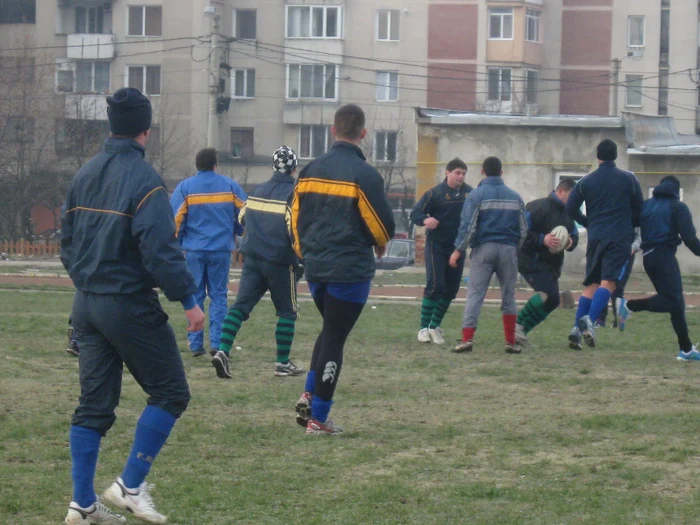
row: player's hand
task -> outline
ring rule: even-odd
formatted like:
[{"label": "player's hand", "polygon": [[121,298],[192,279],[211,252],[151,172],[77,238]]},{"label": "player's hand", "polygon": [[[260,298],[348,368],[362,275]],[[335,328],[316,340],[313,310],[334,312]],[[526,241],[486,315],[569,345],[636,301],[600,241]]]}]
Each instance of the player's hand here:
[{"label": "player's hand", "polygon": [[459,259],[461,258],[463,254],[459,250],[455,250],[451,255],[449,261],[449,265],[454,268],[457,268]]},{"label": "player's hand", "polygon": [[386,246],[375,246],[375,250],[376,256],[377,259],[381,259],[384,255],[386,251]]},{"label": "player's hand", "polygon": [[428,218],[424,220],[424,225],[426,229],[430,230],[434,229],[439,225],[439,221],[432,217]]},{"label": "player's hand", "polygon": [[205,319],[205,315],[201,309],[198,305],[193,308],[185,311],[188,322],[187,332],[195,332],[203,330]]},{"label": "player's hand", "polygon": [[549,248],[550,250],[554,250],[558,248],[560,245],[560,240],[555,236],[551,234],[546,234],[543,241],[545,246]]}]

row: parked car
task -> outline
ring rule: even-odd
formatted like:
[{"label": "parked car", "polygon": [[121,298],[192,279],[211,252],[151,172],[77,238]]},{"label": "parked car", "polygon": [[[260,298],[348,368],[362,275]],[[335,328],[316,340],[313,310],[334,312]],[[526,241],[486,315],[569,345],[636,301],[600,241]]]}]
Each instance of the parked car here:
[{"label": "parked car", "polygon": [[405,266],[409,266],[415,264],[415,241],[411,239],[393,239],[387,244],[385,253],[382,259],[376,260],[376,269],[397,269]]}]

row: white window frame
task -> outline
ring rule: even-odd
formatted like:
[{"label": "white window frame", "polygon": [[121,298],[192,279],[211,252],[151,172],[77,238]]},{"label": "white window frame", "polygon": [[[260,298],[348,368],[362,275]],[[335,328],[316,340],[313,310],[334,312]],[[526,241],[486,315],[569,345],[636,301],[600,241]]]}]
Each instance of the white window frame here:
[{"label": "white window frame", "polygon": [[[488,10],[489,21],[488,26],[488,30],[489,40],[513,40],[514,26],[514,11],[512,7],[490,7]],[[491,37],[491,30],[494,16],[500,18],[500,37]],[[510,25],[511,33],[509,37],[504,36],[504,21],[506,17],[510,17]]]},{"label": "white window frame", "polygon": [[[529,42],[537,43],[541,42],[541,12],[542,11],[530,8],[526,8],[525,25],[525,40]],[[530,20],[534,20],[534,28],[535,34],[533,39],[529,33],[530,25]]]},{"label": "white window frame", "polygon": [[[642,15],[630,15],[628,17],[627,32],[627,41],[628,47],[633,48],[644,48],[645,44],[646,36],[646,17]],[[632,34],[632,27],[633,19],[642,19],[641,30],[641,44],[631,42]]]},{"label": "white window frame", "polygon": [[[374,134],[373,157],[375,162],[382,162],[386,163],[395,162],[398,160],[398,143],[400,132],[397,130],[376,130]],[[394,159],[388,159],[388,150],[389,134],[393,133],[395,136],[395,142]],[[379,158],[377,154],[378,150],[377,144],[380,138],[380,134],[383,134],[384,150],[385,153],[384,158]]]},{"label": "white window frame", "polygon": [[[331,136],[330,125],[320,124],[303,124],[299,126],[298,146],[299,158],[302,159],[312,159],[316,157],[311,156],[314,142],[313,137],[314,130],[318,126],[323,126],[325,130],[324,133],[324,141],[325,145],[324,152],[322,154],[328,151],[332,145],[333,141]],[[302,128],[304,128],[309,127],[309,156],[303,156],[302,141]]]},{"label": "white window frame", "polygon": [[[343,39],[344,13],[343,5],[305,5],[291,4],[286,6],[285,15],[285,38],[290,39]],[[290,9],[309,9],[309,19],[308,36],[289,36],[289,13]],[[323,36],[313,36],[313,9],[323,9]],[[330,9],[337,9],[336,30],[336,36],[326,36],[328,31],[327,24],[327,11]]]},{"label": "white window frame", "polygon": [[[75,18],[75,32],[78,34],[104,34],[105,18],[104,8],[100,5],[91,6],[83,5],[75,6],[74,14]],[[78,7],[85,10],[85,25],[86,23],[85,31],[80,31],[76,24],[78,23],[77,16]],[[95,32],[89,32],[90,18],[90,13],[93,12],[95,17]],[[102,32],[97,32],[98,18],[100,12],[102,15]]]},{"label": "white window frame", "polygon": [[[401,27],[400,16],[401,10],[382,9],[378,9],[375,20],[375,37],[378,42],[396,42],[400,41],[400,35]],[[386,21],[386,34],[387,38],[380,38],[380,15],[385,12],[387,16]],[[395,40],[391,38],[392,30],[392,13],[396,13],[396,19],[398,27],[398,36]]]},{"label": "white window frame", "polygon": [[[540,71],[535,69],[525,69],[525,100],[527,104],[531,105],[535,105],[539,104],[539,89],[540,75]],[[535,94],[535,102],[530,102],[529,97],[530,92],[529,85],[530,79],[529,74],[534,72],[536,75],[536,83],[534,92]]]},{"label": "white window frame", "polygon": [[[491,102],[499,102],[503,103],[512,102],[513,98],[513,69],[506,67],[491,67],[487,69],[487,100]],[[493,70],[499,70],[498,87],[498,98],[494,99],[490,98],[490,91],[489,87],[490,81],[490,72]],[[510,71],[510,89],[509,93],[510,95],[508,99],[503,99],[503,92],[502,88],[503,84],[503,73],[504,69]]]},{"label": "white window frame", "polygon": [[[104,61],[82,60],[76,62],[73,77],[73,93],[82,94],[105,94],[110,92],[111,80],[111,67],[110,62]],[[90,90],[86,91],[82,91],[78,90],[78,63],[87,63],[91,64],[91,83]],[[108,69],[107,86],[104,91],[97,91],[95,85],[96,76],[95,71],[97,62],[107,64]]]},{"label": "white window frame", "polygon": [[[286,64],[286,98],[290,100],[299,100],[306,99],[332,101],[338,100],[339,74],[339,66],[336,64]],[[301,90],[302,78],[301,71],[303,67],[314,67],[317,66],[324,66],[324,79],[323,88],[324,94],[322,97],[306,96],[302,96]],[[328,67],[335,67],[334,92],[334,97],[325,97],[326,89],[326,85],[325,80]],[[295,67],[299,67],[298,82],[298,96],[292,96],[290,88],[290,83],[291,69]]]},{"label": "white window frame", "polygon": [[[143,78],[142,89],[139,89],[143,94],[149,97],[155,97],[159,96],[162,92],[163,85],[162,80],[162,66],[159,64],[152,64],[148,65],[138,64],[127,64],[125,67],[125,85],[128,86],[130,82],[129,81],[129,68],[143,68]],[[159,93],[148,93],[146,89],[147,85],[147,68],[153,68],[158,67],[160,71],[159,80]]]},{"label": "white window frame", "polygon": [[[383,102],[395,102],[399,100],[399,72],[397,71],[381,70],[383,71],[377,71],[376,82],[377,89],[376,90],[376,100]],[[396,78],[393,84],[395,87],[396,97],[391,99],[392,85],[392,77]],[[386,84],[383,78],[379,78],[383,75],[388,75],[388,81]]]},{"label": "white window frame", "polygon": [[[625,103],[626,107],[643,107],[643,75],[637,74],[627,74],[625,77],[626,94],[626,98]],[[630,103],[630,95],[632,94],[639,97],[639,103]],[[639,89],[633,88],[630,84],[631,82],[635,82],[639,80]]]},{"label": "white window frame", "polygon": [[[234,37],[240,40],[253,41],[257,40],[257,9],[253,8],[254,9],[248,9],[242,8],[238,9],[234,8],[232,15],[232,33]],[[251,39],[242,38],[238,33],[237,29],[238,15],[239,11],[256,11],[256,20],[255,37]]]},{"label": "white window frame", "polygon": [[[240,99],[255,99],[255,92],[251,93],[248,92],[248,82],[251,70],[254,76],[256,75],[255,68],[239,68],[231,70],[231,98]],[[243,72],[243,77],[244,95],[236,95],[235,91],[236,87],[236,72]],[[254,85],[254,92],[256,86]]]},{"label": "white window frame", "polygon": [[[57,69],[55,77],[55,92],[58,94],[62,94],[73,93],[75,90],[76,77],[76,73],[75,69]],[[65,90],[59,90],[59,73],[71,73],[71,78],[70,89],[69,91]]]},{"label": "white window frame", "polygon": [[[130,37],[153,38],[158,38],[162,37],[163,31],[163,5],[138,5],[127,4],[126,9],[126,36]],[[161,7],[161,30],[159,35],[145,35],[146,27],[146,7]],[[142,24],[142,34],[129,34],[130,20],[130,14],[131,8],[141,8]]]}]

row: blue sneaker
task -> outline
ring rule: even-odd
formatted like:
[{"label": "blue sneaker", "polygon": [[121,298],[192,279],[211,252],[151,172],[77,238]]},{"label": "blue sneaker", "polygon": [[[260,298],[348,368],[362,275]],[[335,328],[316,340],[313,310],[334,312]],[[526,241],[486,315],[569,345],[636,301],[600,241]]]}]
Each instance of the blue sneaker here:
[{"label": "blue sneaker", "polygon": [[694,345],[689,352],[685,352],[680,349],[677,359],[679,361],[700,361],[700,353]]},{"label": "blue sneaker", "polygon": [[592,348],[596,347],[595,327],[588,314],[580,319],[578,323],[578,327],[582,334],[584,342],[586,343],[586,345]]},{"label": "blue sneaker", "polygon": [[632,313],[627,306],[627,300],[623,298],[616,299],[616,304],[618,319],[618,323],[620,331],[624,331],[627,320],[631,317]]}]

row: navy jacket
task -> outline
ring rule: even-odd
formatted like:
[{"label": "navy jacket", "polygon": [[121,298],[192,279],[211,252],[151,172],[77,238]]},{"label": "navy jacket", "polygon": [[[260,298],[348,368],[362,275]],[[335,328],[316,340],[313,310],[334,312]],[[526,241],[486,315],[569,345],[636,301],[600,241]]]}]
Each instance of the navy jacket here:
[{"label": "navy jacket", "polygon": [[307,280],[321,282],[353,283],[370,280],[375,275],[375,262],[373,246],[384,246],[394,236],[395,226],[393,212],[384,193],[384,183],[380,174],[367,163],[360,148],[348,142],[338,141],[324,154],[316,158],[301,171],[295,190],[292,208],[292,227],[295,251],[303,260]]},{"label": "navy jacket", "polygon": [[428,241],[448,244],[452,247],[457,236],[459,228],[461,213],[466,197],[474,189],[467,184],[462,184],[461,188],[455,189],[448,186],[448,182],[444,181],[427,191],[415,205],[411,211],[410,218],[413,223],[419,226],[424,226],[424,220],[429,217],[436,218],[439,222],[437,228],[427,231],[426,237]]},{"label": "navy jacket", "polygon": [[519,194],[505,185],[502,176],[488,176],[481,181],[476,189],[471,192],[465,201],[460,220],[460,226],[457,238],[455,242],[455,249],[460,251],[465,252],[468,246],[473,248],[484,243],[493,242],[509,245],[517,246],[524,242],[527,232],[527,224],[523,202]]},{"label": "navy jacket", "polygon": [[653,249],[664,249],[675,253],[682,241],[695,255],[700,256],[700,241],[697,236],[690,211],[687,205],[680,201],[678,188],[672,182],[665,182],[657,186],[653,191],[653,196],[643,204],[641,216],[642,251],[647,252]]},{"label": "navy jacket", "polygon": [[[633,173],[617,168],[613,161],[607,161],[600,164],[599,168],[582,178],[571,192],[566,208],[569,215],[580,224],[588,229],[588,240],[608,240],[632,243],[634,238],[634,228],[639,225],[643,196],[639,182]],[[580,208],[585,202],[586,208],[586,216],[581,212]]]},{"label": "navy jacket", "polygon": [[292,248],[290,227],[291,223],[291,200],[293,195],[295,180],[292,176],[285,173],[275,172],[270,180],[256,187],[249,195],[240,217],[245,229],[245,234],[240,243],[239,252],[279,264],[290,265],[297,263],[298,259]]},{"label": "navy jacket", "polygon": [[84,165],[77,173],[69,186],[62,214],[61,243],[61,260],[77,289],[94,294],[132,294],[150,291],[155,287],[161,288],[169,300],[180,300],[187,309],[195,305],[193,293],[197,290],[175,235],[175,224],[166,188],[162,179],[150,165],[144,161],[144,148],[132,139],[110,138],[105,141],[103,151]]},{"label": "navy jacket", "polygon": [[573,243],[567,251],[573,251],[577,246],[579,237],[577,228],[572,218],[568,216],[563,202],[557,196],[553,191],[548,197],[529,202],[526,206],[526,214],[528,222],[528,230],[526,239],[518,255],[518,262],[519,272],[523,274],[534,273],[544,270],[550,270],[556,279],[560,277],[564,259],[564,252],[554,254],[550,252],[548,247],[544,245],[544,237],[552,231],[556,226],[566,226]]}]

